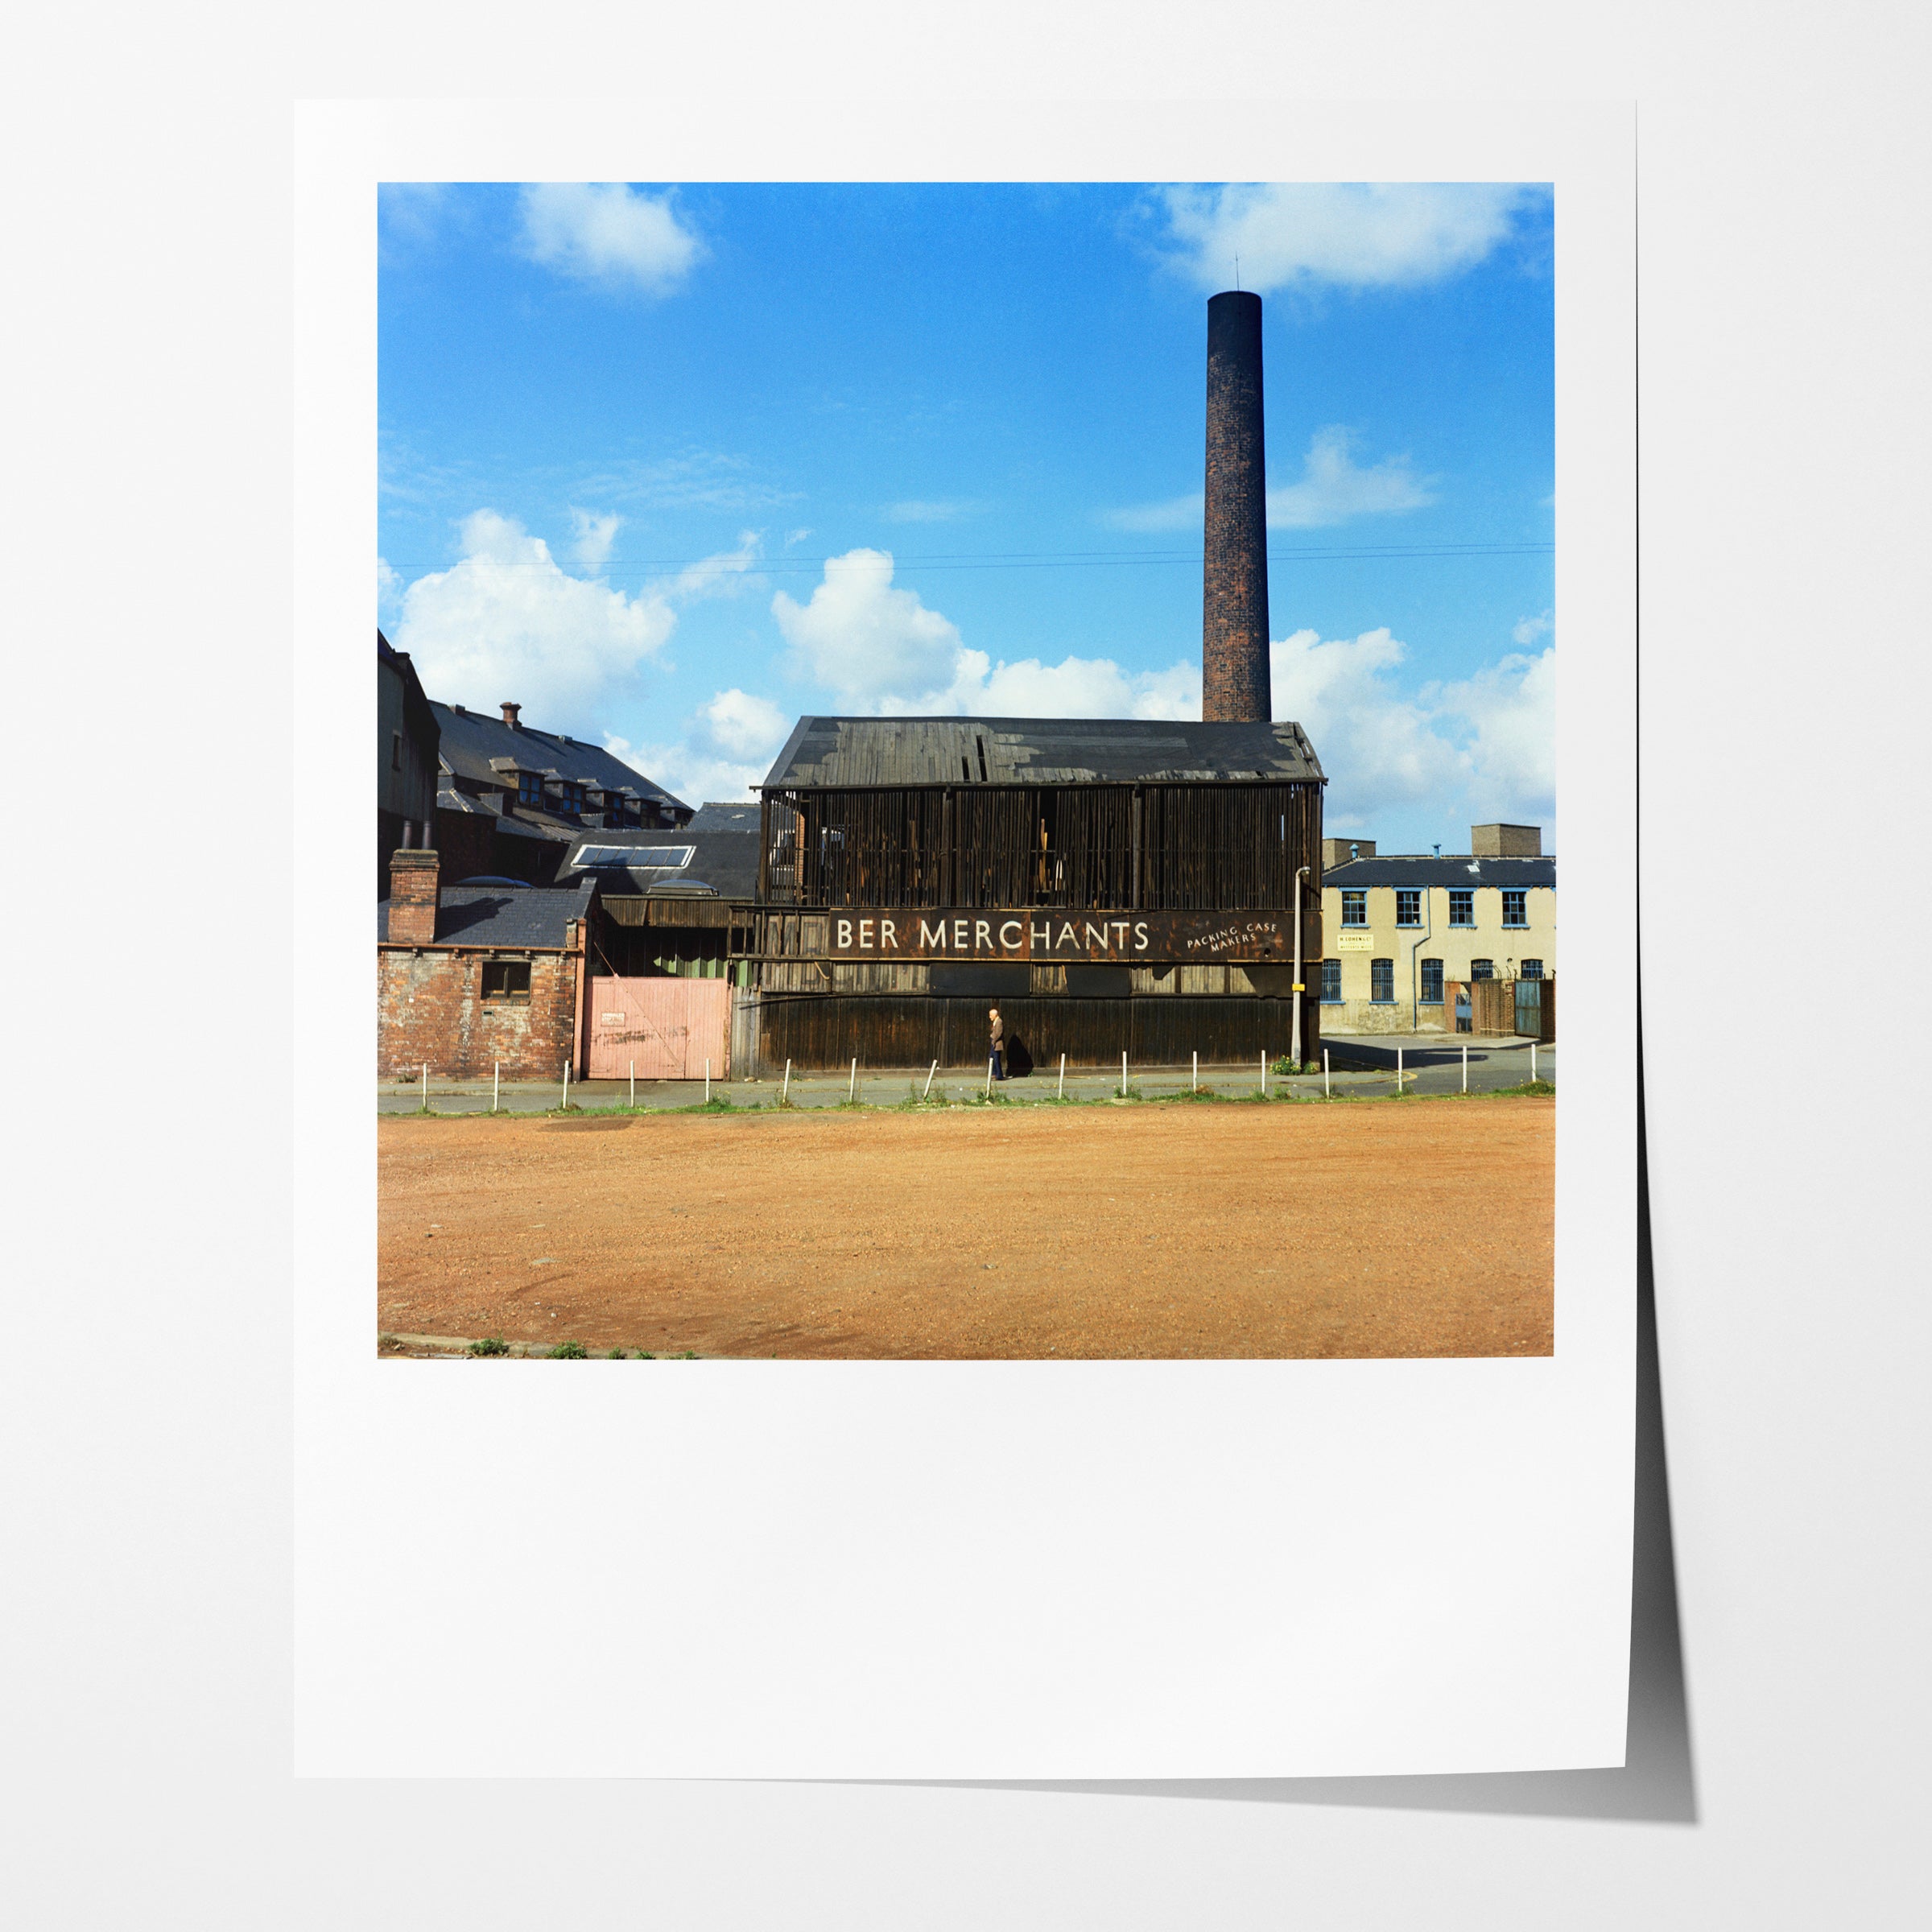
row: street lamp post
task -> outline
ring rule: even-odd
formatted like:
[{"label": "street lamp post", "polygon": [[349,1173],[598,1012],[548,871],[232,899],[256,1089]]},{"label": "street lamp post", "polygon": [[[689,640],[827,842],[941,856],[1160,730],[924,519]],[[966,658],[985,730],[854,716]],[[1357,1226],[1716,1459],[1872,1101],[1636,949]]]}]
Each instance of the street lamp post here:
[{"label": "street lamp post", "polygon": [[1298,869],[1294,878],[1294,961],[1292,985],[1293,1001],[1291,1017],[1291,1059],[1294,1071],[1300,1073],[1302,1055],[1302,1016],[1304,989],[1301,902],[1302,880],[1310,869],[1304,865]]}]

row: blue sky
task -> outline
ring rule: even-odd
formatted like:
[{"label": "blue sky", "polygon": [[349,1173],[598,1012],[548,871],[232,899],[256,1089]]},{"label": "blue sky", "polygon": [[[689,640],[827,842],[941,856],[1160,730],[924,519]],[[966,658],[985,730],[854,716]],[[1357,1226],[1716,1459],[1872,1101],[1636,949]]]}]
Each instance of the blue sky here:
[{"label": "blue sky", "polygon": [[799,712],[1199,716],[1206,296],[1235,282],[1263,293],[1275,710],[1307,728],[1329,774],[1328,827],[1377,837],[1385,849],[1464,848],[1471,821],[1513,817],[1554,828],[1553,284],[1550,200],[1534,186],[542,185],[387,188],[380,198],[380,621],[436,697],[485,709],[514,699],[530,723],[604,741],[693,803],[755,785]]}]

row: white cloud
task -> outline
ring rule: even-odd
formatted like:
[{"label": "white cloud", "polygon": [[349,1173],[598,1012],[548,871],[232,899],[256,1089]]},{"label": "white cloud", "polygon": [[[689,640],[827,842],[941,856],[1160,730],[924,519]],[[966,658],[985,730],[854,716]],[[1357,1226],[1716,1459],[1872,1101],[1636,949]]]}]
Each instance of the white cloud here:
[{"label": "white cloud", "polygon": [[683,601],[705,596],[731,595],[750,584],[762,584],[765,580],[754,571],[760,557],[760,541],[757,531],[741,531],[737,547],[729,551],[716,553],[685,567],[667,586],[670,594]]},{"label": "white cloud", "polygon": [[770,606],[799,673],[857,708],[884,712],[916,710],[948,688],[956,673],[964,647],[957,628],[940,613],[927,609],[916,592],[893,586],[894,559],[888,552],[861,547],[825,561],[823,580],[804,606],[780,591]]},{"label": "white cloud", "polygon": [[1185,662],[1159,672],[1128,672],[1111,659],[1070,656],[1051,666],[1034,657],[1007,663],[965,646],[951,620],[925,606],[916,592],[893,585],[894,560],[889,552],[858,549],[826,562],[824,580],[803,606],[782,592],[774,598],[772,609],[791,651],[794,671],[828,692],[841,708],[860,713],[1069,716],[1199,717],[1199,665]]},{"label": "white cloud", "polygon": [[430,694],[485,708],[505,700],[522,703],[529,723],[555,729],[582,729],[583,716],[609,686],[660,651],[675,625],[675,614],[660,590],[632,596],[564,572],[542,539],[530,536],[517,522],[485,508],[473,514],[461,525],[463,557],[449,569],[422,576],[407,586],[393,642],[411,655]]},{"label": "white cloud", "polygon": [[675,288],[706,250],[700,237],[679,220],[669,194],[656,198],[621,184],[536,184],[522,188],[521,199],[524,247],[533,259],[575,279],[632,285],[648,294],[663,295]]},{"label": "white cloud", "polygon": [[[1429,480],[1415,476],[1407,455],[1395,455],[1366,466],[1357,466],[1352,453],[1357,439],[1346,426],[1331,425],[1317,430],[1311,438],[1298,481],[1267,491],[1266,521],[1269,528],[1310,528],[1335,525],[1360,516],[1397,514],[1427,506],[1436,500]],[[1202,530],[1205,497],[1197,493],[1107,513],[1102,520],[1113,528],[1133,531]]]},{"label": "white cloud", "polygon": [[669,744],[635,745],[613,734],[606,734],[606,748],[694,807],[708,800],[741,800],[755,795],[791,729],[791,718],[770,700],[735,687],[718,692],[687,720],[681,737]]},{"label": "white cloud", "polygon": [[1517,622],[1512,632],[1513,641],[1520,646],[1527,647],[1534,644],[1539,638],[1550,633],[1553,627],[1553,612],[1547,610],[1538,616],[1525,617]]},{"label": "white cloud", "polygon": [[1303,724],[1331,780],[1323,814],[1331,832],[1376,836],[1385,817],[1432,820],[1447,840],[1457,840],[1468,824],[1501,819],[1542,824],[1553,846],[1554,803],[1554,646],[1534,657],[1509,653],[1463,680],[1405,687],[1397,675],[1406,659],[1406,647],[1385,627],[1348,639],[1324,641],[1311,629],[1270,644],[1274,715]]},{"label": "white cloud", "polygon": [[1266,520],[1269,527],[1302,528],[1335,525],[1357,516],[1401,513],[1431,505],[1436,499],[1425,481],[1414,476],[1406,455],[1394,456],[1366,467],[1356,467],[1351,456],[1352,432],[1340,425],[1319,428],[1311,438],[1300,481],[1267,492]]},{"label": "white cloud", "polygon": [[1442,279],[1475,266],[1509,236],[1518,213],[1538,192],[1515,184],[1237,184],[1214,188],[1176,186],[1158,191],[1158,206],[1167,223],[1169,263],[1206,291],[1234,287],[1239,258],[1239,287],[1263,293],[1327,284],[1355,289],[1410,286]]},{"label": "white cloud", "polygon": [[598,570],[607,562],[618,529],[624,519],[617,514],[601,514],[588,512],[572,506],[568,509],[575,534],[573,552],[576,560],[588,569]]},{"label": "white cloud", "polygon": [[403,590],[403,580],[400,574],[379,555],[377,562],[377,597],[378,617],[387,614],[398,608]]}]

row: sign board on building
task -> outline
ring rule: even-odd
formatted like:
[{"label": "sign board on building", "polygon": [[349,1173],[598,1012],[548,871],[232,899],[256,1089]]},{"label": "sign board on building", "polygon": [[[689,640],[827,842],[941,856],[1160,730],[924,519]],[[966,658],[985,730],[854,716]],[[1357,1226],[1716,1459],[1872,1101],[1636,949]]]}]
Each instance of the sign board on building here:
[{"label": "sign board on building", "polygon": [[1373,935],[1368,931],[1353,932],[1346,931],[1340,934],[1338,939],[1338,950],[1344,952],[1373,952],[1374,945]]},{"label": "sign board on building", "polygon": [[1293,958],[1293,915],[1286,910],[1235,913],[1096,910],[1080,912],[1030,907],[1009,910],[939,910],[827,914],[829,956],[840,959],[921,960],[989,960],[1133,963],[1288,962]]}]

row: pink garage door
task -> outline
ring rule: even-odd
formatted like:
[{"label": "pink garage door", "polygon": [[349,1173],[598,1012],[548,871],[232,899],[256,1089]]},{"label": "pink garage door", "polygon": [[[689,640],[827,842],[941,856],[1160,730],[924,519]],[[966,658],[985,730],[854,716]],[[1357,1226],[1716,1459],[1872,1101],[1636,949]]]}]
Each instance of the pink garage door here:
[{"label": "pink garage door", "polygon": [[708,1059],[713,1078],[723,1078],[727,1071],[730,986],[727,980],[673,977],[622,978],[592,976],[589,983],[592,1001],[588,1072],[592,1079],[625,1079],[634,1068],[638,1077],[649,1079],[703,1078]]}]

